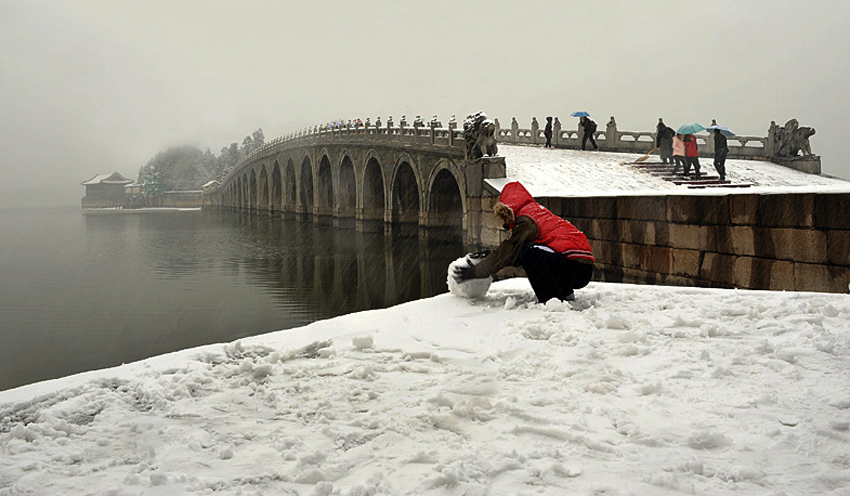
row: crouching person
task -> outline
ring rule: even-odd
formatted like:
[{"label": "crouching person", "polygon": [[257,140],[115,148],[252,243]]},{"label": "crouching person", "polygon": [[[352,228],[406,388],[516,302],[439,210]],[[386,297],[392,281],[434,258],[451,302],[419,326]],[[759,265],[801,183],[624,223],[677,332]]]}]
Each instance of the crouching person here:
[{"label": "crouching person", "polygon": [[586,236],[569,222],[552,213],[537,202],[520,182],[511,182],[504,187],[494,211],[503,222],[504,228],[511,231],[510,237],[477,264],[456,268],[456,275],[459,280],[488,277],[506,266],[522,266],[539,302],[544,303],[553,298],[564,300],[574,300],[574,290],[585,287],[591,279],[594,259]]}]

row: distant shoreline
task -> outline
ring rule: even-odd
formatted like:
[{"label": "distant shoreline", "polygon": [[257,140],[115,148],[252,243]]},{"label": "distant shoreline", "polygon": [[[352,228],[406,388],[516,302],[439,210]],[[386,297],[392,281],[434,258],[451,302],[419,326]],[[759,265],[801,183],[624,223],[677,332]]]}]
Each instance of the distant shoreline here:
[{"label": "distant shoreline", "polygon": [[127,209],[119,208],[97,208],[81,209],[81,213],[84,215],[94,215],[127,214],[157,213],[168,212],[199,212],[203,209],[199,207],[187,208],[173,208],[167,207],[159,208],[152,207],[148,208]]}]

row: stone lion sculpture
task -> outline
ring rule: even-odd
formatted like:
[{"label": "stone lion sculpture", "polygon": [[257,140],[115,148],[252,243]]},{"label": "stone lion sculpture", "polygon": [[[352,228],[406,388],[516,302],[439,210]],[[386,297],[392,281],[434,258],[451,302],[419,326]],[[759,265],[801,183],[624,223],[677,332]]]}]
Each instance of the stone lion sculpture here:
[{"label": "stone lion sculpture", "polygon": [[479,111],[478,113],[468,115],[464,122],[464,139],[466,146],[466,155],[467,159],[475,159],[480,158],[486,155],[490,156],[494,156],[498,153],[497,146],[497,141],[495,137],[496,126],[495,122],[487,117],[484,113]]},{"label": "stone lion sculpture", "polygon": [[[811,127],[803,126],[798,129],[798,133],[796,146],[797,146],[804,156],[810,156],[812,155],[810,143],[809,138],[816,133],[815,129]],[[796,150],[794,150],[794,154],[796,155]]]},{"label": "stone lion sculpture", "polygon": [[785,126],[776,130],[776,136],[778,143],[778,155],[781,157],[793,157],[798,155],[798,152],[802,152],[803,156],[812,156],[809,138],[816,133],[815,129],[811,127],[799,126],[797,119],[790,119]]}]

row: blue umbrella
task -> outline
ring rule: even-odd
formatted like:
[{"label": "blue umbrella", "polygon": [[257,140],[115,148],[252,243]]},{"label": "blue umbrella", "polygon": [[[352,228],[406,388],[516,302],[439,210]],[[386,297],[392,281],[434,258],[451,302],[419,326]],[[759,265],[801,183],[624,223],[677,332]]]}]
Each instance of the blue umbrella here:
[{"label": "blue umbrella", "polygon": [[571,114],[572,117],[589,117],[590,115],[588,112],[584,111],[576,111]]},{"label": "blue umbrella", "polygon": [[728,138],[728,137],[732,137],[736,134],[727,128],[728,127],[722,126],[710,126],[705,129],[706,130],[713,133],[714,130],[718,130],[723,135]]},{"label": "blue umbrella", "polygon": [[691,123],[681,126],[677,131],[678,134],[693,134],[702,131],[706,129],[705,127],[698,123]]}]

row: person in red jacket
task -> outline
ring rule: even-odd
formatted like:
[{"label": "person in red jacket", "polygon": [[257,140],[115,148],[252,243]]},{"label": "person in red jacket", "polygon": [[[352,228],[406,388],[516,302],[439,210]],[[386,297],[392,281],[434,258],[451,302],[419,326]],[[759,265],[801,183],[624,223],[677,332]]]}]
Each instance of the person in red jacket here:
[{"label": "person in red jacket", "polygon": [[455,269],[455,277],[461,281],[474,278],[485,278],[508,266],[522,265],[539,302],[544,303],[553,298],[564,300],[574,300],[574,290],[585,287],[591,280],[594,260],[591,248],[586,236],[572,224],[556,215],[537,203],[521,183],[512,181],[504,187],[494,211],[512,235],[476,265],[471,264]]},{"label": "person in red jacket", "polygon": [[696,179],[700,179],[701,175],[701,169],[698,157],[698,151],[696,137],[692,134],[687,134],[684,139],[685,145],[686,164],[685,165],[684,175],[688,177],[689,173],[690,167],[693,166]]}]

